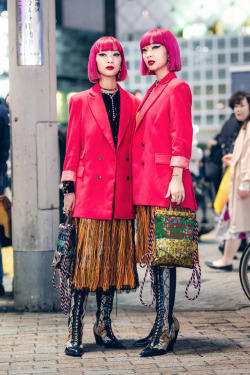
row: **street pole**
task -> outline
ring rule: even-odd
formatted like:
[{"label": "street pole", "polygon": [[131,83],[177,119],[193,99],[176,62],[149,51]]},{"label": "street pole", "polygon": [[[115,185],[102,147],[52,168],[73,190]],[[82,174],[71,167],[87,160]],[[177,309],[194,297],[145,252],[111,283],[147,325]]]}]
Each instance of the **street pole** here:
[{"label": "street pole", "polygon": [[12,143],[12,188],[13,196],[12,219],[12,229],[14,256],[14,296],[15,308],[20,311],[50,311],[59,308],[59,299],[58,292],[53,289],[51,281],[52,277],[51,263],[56,245],[59,220],[59,172],[58,129],[56,107],[56,59],[55,36],[55,1],[51,0],[8,0],[9,36],[9,52],[10,104]]}]

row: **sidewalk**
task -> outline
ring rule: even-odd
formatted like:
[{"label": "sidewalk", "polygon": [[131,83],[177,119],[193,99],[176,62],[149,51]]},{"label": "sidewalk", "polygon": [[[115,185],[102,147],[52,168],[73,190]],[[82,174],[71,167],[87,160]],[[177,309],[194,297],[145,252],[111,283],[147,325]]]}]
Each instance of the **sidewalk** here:
[{"label": "sidewalk", "polygon": [[[0,375],[31,374],[46,374],[55,373],[75,375],[98,375],[141,374],[145,375],[190,373],[195,374],[236,374],[250,374],[250,305],[241,288],[238,273],[238,266],[239,260],[234,260],[234,272],[220,272],[207,268],[203,261],[216,259],[220,256],[217,250],[218,245],[212,235],[205,237],[200,245],[200,254],[202,269],[202,290],[199,299],[193,302],[187,301],[184,295],[185,286],[191,274],[191,270],[177,269],[176,315],[180,322],[180,333],[173,353],[158,357],[143,358],[139,356],[141,349],[132,348],[133,341],[144,336],[151,330],[155,315],[154,309],[144,308],[139,301],[138,291],[134,293],[118,295],[118,316],[115,315],[115,307],[112,315],[113,327],[117,337],[122,340],[126,350],[104,350],[95,344],[92,330],[95,316],[95,297],[90,295],[84,326],[84,344],[85,352],[82,358],[72,358],[64,355],[65,340],[67,333],[67,317],[60,313],[19,313],[13,311],[13,302],[10,297],[12,281],[11,276],[5,278],[5,284],[7,292],[7,298],[0,298]],[[145,300],[149,302],[151,297],[149,280],[145,287]],[[140,280],[144,274],[144,270],[140,270]]]}]

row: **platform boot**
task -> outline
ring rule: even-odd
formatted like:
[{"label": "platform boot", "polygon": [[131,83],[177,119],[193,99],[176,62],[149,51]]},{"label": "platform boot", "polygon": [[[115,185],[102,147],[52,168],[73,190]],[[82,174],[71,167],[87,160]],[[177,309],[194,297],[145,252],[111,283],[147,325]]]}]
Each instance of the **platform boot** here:
[{"label": "platform boot", "polygon": [[93,329],[94,334],[97,345],[101,345],[108,348],[115,348],[120,349],[124,348],[120,341],[116,338],[112,330],[110,314],[111,315],[113,304],[114,294],[114,290],[110,290],[106,292],[99,290],[97,292],[96,290],[97,310],[96,317],[97,319]]},{"label": "platform boot", "polygon": [[83,333],[83,320],[85,313],[88,296],[88,293],[82,292],[84,291],[73,290],[72,294],[70,311],[69,320],[69,330],[65,352],[66,355],[71,356],[79,357],[83,355],[82,335]]}]

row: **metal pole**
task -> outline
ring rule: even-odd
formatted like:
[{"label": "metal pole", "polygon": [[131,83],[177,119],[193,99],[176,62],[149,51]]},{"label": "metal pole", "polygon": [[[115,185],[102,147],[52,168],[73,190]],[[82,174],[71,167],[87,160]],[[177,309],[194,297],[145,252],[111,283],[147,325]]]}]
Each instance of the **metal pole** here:
[{"label": "metal pole", "polygon": [[[59,296],[51,285],[52,271],[51,264],[56,243],[59,218],[59,195],[58,191],[59,175],[58,129],[56,107],[55,5],[55,1],[47,0],[34,1],[16,0],[8,0],[9,30],[9,49],[10,67],[9,71],[10,85],[10,100],[12,143],[12,187],[13,191],[12,228],[14,256],[14,296],[15,308],[20,311],[50,311],[59,307]],[[40,36],[39,45],[34,42],[38,33]],[[40,19],[37,23],[38,16],[40,11]],[[32,25],[32,16],[35,21]]]}]

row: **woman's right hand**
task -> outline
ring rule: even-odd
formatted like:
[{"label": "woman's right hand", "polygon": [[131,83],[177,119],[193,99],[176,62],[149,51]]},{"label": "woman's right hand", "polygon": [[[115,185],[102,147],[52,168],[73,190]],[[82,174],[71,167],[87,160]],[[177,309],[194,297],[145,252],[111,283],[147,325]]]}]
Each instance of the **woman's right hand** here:
[{"label": "woman's right hand", "polygon": [[64,203],[65,215],[67,216],[69,215],[69,211],[73,211],[74,210],[75,202],[75,193],[68,193],[70,194],[65,194],[64,197]]},{"label": "woman's right hand", "polygon": [[226,154],[222,159],[223,164],[227,165],[225,166],[230,166],[232,161],[233,154]]}]

